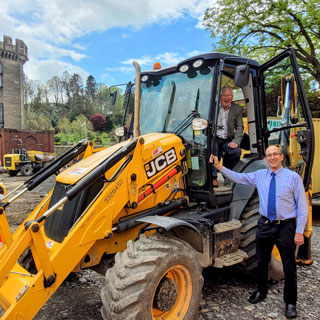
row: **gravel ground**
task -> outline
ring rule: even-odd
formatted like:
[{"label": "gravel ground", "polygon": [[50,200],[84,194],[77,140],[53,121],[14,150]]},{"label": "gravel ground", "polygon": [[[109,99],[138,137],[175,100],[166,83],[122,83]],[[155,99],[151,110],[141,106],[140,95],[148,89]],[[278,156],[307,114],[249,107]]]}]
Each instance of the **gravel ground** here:
[{"label": "gravel ground", "polygon": [[[247,302],[248,295],[255,289],[254,281],[233,267],[223,269],[209,268],[205,269],[203,273],[205,281],[202,293],[203,297],[196,320],[222,319],[227,320],[235,319],[242,320],[260,319],[269,320],[275,319],[279,320],[286,319],[284,315],[285,306],[282,299],[283,289],[283,281],[271,286],[266,300],[256,305],[252,305]],[[100,289],[104,284],[104,277],[92,271],[84,271],[74,276],[70,281],[65,281],[59,289],[41,310],[35,318],[37,320],[45,320],[49,319],[53,320],[64,319],[77,320],[81,319],[86,320],[101,319],[100,312],[101,303],[100,298]],[[313,246],[312,253],[314,261],[313,265],[308,267],[302,266],[298,266],[298,319],[305,320],[314,319],[319,319],[320,301],[320,271],[319,267],[320,263],[320,227],[314,227]]]},{"label": "gravel ground", "polygon": [[[229,320],[237,319],[242,320],[263,319],[267,320],[274,319],[280,320],[285,319],[284,312],[285,306],[282,299],[283,287],[283,282],[278,283],[271,286],[267,299],[255,306],[247,302],[248,295],[255,289],[254,280],[240,272],[235,267],[223,268],[225,269],[208,268],[203,271],[204,279],[204,286],[202,292],[202,300],[196,320],[222,319]],[[90,270],[84,270],[68,278],[42,308],[34,319],[39,320],[58,320],[62,319],[79,320],[86,320],[101,319],[100,310],[101,306],[100,291],[105,282],[104,277]],[[314,234],[312,240],[312,253],[314,264],[308,267],[298,265],[298,319],[319,319],[320,301],[320,227],[314,227]],[[51,188],[54,178],[52,178],[30,193],[23,199],[19,199],[8,208],[7,216],[14,229],[24,220],[25,211],[30,212],[27,208],[40,200]],[[26,179],[19,176],[9,179],[5,174],[0,174],[0,181],[4,182],[10,191]]]}]

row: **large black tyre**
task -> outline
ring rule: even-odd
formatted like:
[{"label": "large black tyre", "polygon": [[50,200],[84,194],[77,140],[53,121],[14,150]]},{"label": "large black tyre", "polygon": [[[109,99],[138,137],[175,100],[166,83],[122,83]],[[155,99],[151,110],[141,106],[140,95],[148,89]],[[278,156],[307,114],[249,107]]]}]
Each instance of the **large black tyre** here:
[{"label": "large black tyre", "polygon": [[29,248],[25,250],[19,258],[18,260],[19,264],[29,272],[32,274],[36,274],[37,272],[37,271],[33,257],[30,248]]},{"label": "large black tyre", "polygon": [[115,258],[115,265],[106,272],[106,286],[101,289],[101,296],[103,304],[101,311],[103,319],[108,320],[161,320],[187,320],[195,319],[199,307],[203,282],[202,269],[194,249],[188,244],[178,239],[155,234],[149,237],[143,235],[135,242],[129,241],[126,250],[122,253],[118,253]]},{"label": "large black tyre", "polygon": [[[239,266],[240,269],[248,273],[254,272],[257,266],[256,249],[255,239],[257,230],[257,223],[260,216],[259,211],[259,199],[256,191],[249,201],[241,217],[242,226],[240,231],[241,233],[240,248],[248,254],[248,258],[243,262]],[[280,280],[284,278],[283,266],[281,260],[278,250],[275,245],[272,253],[270,262],[269,267],[269,278],[273,280]]]},{"label": "large black tyre", "polygon": [[7,171],[9,176],[12,177],[16,176],[17,175],[19,171],[17,170],[9,170]]},{"label": "large black tyre", "polygon": [[256,251],[256,246],[255,241],[257,229],[257,223],[260,216],[259,211],[259,199],[256,191],[249,201],[242,214],[240,220],[242,224],[240,231],[241,235],[240,236],[240,249],[247,253],[248,257],[245,261],[239,264],[239,268],[244,271],[248,273],[254,270],[257,266]]},{"label": "large black tyre", "polygon": [[31,165],[32,164],[26,164],[22,166],[20,170],[23,177],[24,176],[29,176],[33,175],[33,169]]}]

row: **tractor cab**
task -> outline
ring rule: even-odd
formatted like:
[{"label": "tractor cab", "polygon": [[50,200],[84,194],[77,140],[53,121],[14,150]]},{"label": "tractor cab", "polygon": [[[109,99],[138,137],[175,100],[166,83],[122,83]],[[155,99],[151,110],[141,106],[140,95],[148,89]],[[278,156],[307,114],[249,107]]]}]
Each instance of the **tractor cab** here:
[{"label": "tractor cab", "polygon": [[[181,137],[186,147],[187,185],[190,197],[216,205],[219,191],[212,187],[211,165],[209,161],[210,154],[215,152],[214,148],[216,136],[219,103],[222,88],[227,86],[233,88],[234,102],[242,106],[243,110],[244,133],[242,159],[233,170],[244,171],[253,161],[263,159],[265,149],[270,145],[275,144],[280,146],[286,155],[286,166],[299,172],[303,176],[305,185],[309,185],[312,163],[307,159],[312,159],[313,150],[312,125],[311,117],[303,89],[294,51],[290,49],[263,65],[253,60],[229,54],[219,53],[207,53],[185,60],[172,67],[142,72],[140,78],[139,135],[151,133],[172,133]],[[259,167],[265,166],[264,162],[260,161]],[[223,198],[226,199],[226,192],[223,192]]]}]

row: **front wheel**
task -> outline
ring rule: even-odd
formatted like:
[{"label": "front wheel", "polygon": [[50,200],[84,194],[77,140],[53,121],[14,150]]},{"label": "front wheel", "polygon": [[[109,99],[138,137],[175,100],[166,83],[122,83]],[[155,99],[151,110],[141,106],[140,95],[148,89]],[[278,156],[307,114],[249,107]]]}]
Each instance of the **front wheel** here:
[{"label": "front wheel", "polygon": [[135,242],[129,241],[125,251],[116,255],[114,267],[106,271],[106,286],[102,288],[101,295],[103,306],[101,312],[104,320],[127,320],[131,319],[140,320],[150,319],[155,320],[190,320],[196,318],[200,302],[203,282],[202,269],[194,249],[188,244],[178,239],[155,234],[149,237],[143,235]]},{"label": "front wheel", "polygon": [[22,176],[29,176],[33,175],[33,169],[31,165],[32,164],[26,164],[22,166],[20,171],[21,171]]}]

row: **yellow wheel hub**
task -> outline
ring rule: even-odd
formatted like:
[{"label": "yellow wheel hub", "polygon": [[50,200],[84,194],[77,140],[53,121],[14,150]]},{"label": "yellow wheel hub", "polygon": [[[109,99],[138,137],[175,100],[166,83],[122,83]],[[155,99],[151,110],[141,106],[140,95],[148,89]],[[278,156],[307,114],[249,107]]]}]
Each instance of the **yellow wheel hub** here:
[{"label": "yellow wheel hub", "polygon": [[155,290],[152,299],[153,306],[152,306],[152,320],[182,320],[186,314],[190,305],[192,294],[192,277],[188,269],[182,265],[176,265],[167,270],[167,271],[161,278],[156,289]]},{"label": "yellow wheel hub", "polygon": [[272,252],[273,257],[275,258],[277,262],[282,262],[281,258],[280,253],[277,247],[274,245]]}]

